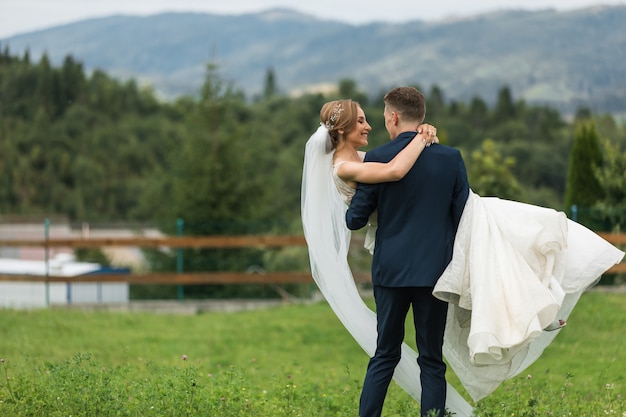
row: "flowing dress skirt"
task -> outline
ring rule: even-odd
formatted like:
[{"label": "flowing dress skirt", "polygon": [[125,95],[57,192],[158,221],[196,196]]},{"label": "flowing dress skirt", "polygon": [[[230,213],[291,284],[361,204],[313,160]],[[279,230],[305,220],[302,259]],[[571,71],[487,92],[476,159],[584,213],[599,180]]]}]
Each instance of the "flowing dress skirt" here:
[{"label": "flowing dress skirt", "polygon": [[505,380],[520,373],[537,359],[558,333],[542,330],[556,319],[566,319],[584,291],[595,284],[601,275],[612,266],[620,262],[624,253],[588,229],[566,218],[565,214],[555,210],[493,197],[481,197],[471,192],[456,235],[453,259],[436,285],[433,295],[450,303],[444,348],[445,357],[473,399],[477,400],[486,396]]}]

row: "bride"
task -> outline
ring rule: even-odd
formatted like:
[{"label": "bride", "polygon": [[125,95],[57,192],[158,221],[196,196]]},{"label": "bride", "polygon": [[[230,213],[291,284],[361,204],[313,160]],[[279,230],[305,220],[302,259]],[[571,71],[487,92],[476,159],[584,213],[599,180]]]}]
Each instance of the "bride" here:
[{"label": "bride", "polygon": [[[450,303],[444,348],[446,358],[472,398],[477,401],[495,390],[501,382],[521,372],[536,360],[559,332],[542,332],[558,318],[567,318],[583,291],[612,265],[619,262],[624,254],[589,230],[566,219],[564,215],[553,210],[494,198],[482,198],[470,192],[457,234],[453,258],[437,285],[433,294]],[[345,224],[345,212],[358,182],[375,183],[400,180],[409,170],[424,148],[437,137],[433,126],[423,125],[418,129],[423,132],[389,163],[362,163],[364,154],[357,149],[367,145],[367,135],[371,129],[360,106],[351,100],[339,100],[324,104],[320,113],[321,125],[307,142],[303,172],[301,209],[304,232],[308,246],[312,274],[320,290],[340,320],[364,350],[372,357],[376,346],[376,315],[365,304],[358,293],[347,261],[350,233]],[[396,382],[418,401],[420,397],[419,368],[416,361],[417,352],[403,344],[402,357],[393,375]],[[457,416],[471,416],[473,407],[449,384],[446,407]],[[524,310],[526,302],[541,301],[530,305],[531,316],[525,318],[526,325],[511,322],[515,315],[489,314],[488,310],[494,306],[495,299],[497,307],[509,312],[508,305]],[[514,291],[507,290],[500,277],[513,273]],[[501,331],[515,333],[503,344],[498,341]],[[367,242],[372,242],[373,226],[368,232]]]}]

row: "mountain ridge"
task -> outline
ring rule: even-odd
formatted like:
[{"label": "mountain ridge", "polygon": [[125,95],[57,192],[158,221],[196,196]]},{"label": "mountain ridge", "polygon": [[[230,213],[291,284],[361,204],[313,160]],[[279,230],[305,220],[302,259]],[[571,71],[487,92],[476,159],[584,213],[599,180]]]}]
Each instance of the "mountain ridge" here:
[{"label": "mountain ridge", "polygon": [[19,55],[29,49],[32,59],[38,59],[45,51],[53,63],[58,64],[69,53],[89,70],[98,68],[121,78],[133,77],[142,83],[149,83],[166,98],[197,93],[204,79],[207,62],[218,63],[221,76],[252,96],[262,91],[265,75],[270,68],[274,71],[279,89],[287,92],[336,83],[347,78],[354,80],[360,88],[373,95],[398,84],[415,84],[427,88],[438,85],[449,99],[467,100],[476,95],[492,102],[502,85],[508,85],[515,96],[533,103],[547,104],[566,111],[573,111],[580,105],[599,111],[626,112],[626,32],[622,28],[626,15],[626,6],[595,6],[565,12],[548,9],[538,11],[506,10],[454,19],[427,22],[418,20],[399,24],[377,22],[361,25],[318,19],[290,9],[280,8],[239,15],[217,15],[202,13],[163,13],[147,16],[118,15],[86,20],[15,36],[0,40],[0,45]]}]

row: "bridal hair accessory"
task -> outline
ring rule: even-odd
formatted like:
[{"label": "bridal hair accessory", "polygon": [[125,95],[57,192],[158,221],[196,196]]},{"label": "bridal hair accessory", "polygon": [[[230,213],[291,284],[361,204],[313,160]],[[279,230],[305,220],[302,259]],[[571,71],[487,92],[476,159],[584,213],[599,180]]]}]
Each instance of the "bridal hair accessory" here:
[{"label": "bridal hair accessory", "polygon": [[334,128],[339,117],[343,111],[343,107],[341,104],[337,104],[333,110],[330,117],[329,118],[324,124],[326,128],[331,132]]}]

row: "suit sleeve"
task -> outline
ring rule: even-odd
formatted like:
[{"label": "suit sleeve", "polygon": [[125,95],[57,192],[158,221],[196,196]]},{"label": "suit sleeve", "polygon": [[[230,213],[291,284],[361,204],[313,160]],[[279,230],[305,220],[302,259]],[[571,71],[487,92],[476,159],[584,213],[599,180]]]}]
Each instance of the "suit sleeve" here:
[{"label": "suit sleeve", "polygon": [[457,229],[469,194],[469,185],[466,168],[460,152],[457,152],[457,176],[452,205],[452,212],[455,230]]},{"label": "suit sleeve", "polygon": [[[350,205],[346,213],[346,225],[351,230],[357,230],[367,225],[370,215],[376,210],[377,204],[378,184],[365,184],[359,183]],[[369,151],[366,155],[364,162],[368,162],[370,154]]]}]

